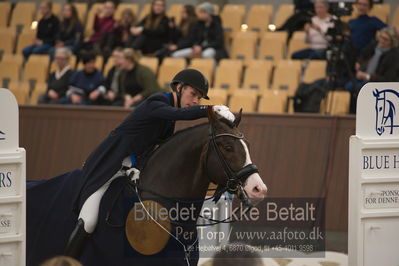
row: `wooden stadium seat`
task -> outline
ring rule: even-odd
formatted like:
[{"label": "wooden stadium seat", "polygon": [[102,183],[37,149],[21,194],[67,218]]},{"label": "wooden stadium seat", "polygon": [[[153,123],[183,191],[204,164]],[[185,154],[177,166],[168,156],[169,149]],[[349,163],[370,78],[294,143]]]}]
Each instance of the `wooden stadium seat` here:
[{"label": "wooden stadium seat", "polygon": [[371,10],[369,14],[370,16],[374,16],[378,18],[387,24],[391,9],[389,4],[375,4]]},{"label": "wooden stadium seat", "polygon": [[332,115],[338,115],[347,114],[349,113],[350,103],[350,93],[346,91],[331,91],[327,93],[326,104],[326,112]]},{"label": "wooden stadium seat", "polygon": [[247,67],[245,71],[244,79],[243,84],[243,89],[256,89],[258,92],[258,94],[262,94],[264,90],[267,90],[269,86],[270,78],[271,71],[273,67],[272,63],[270,61],[262,60],[253,60]]},{"label": "wooden stadium seat", "polygon": [[24,76],[23,81],[28,81],[35,80],[37,84],[38,83],[45,83],[48,77],[48,74],[50,59],[48,55],[31,55],[25,65],[24,70]]},{"label": "wooden stadium seat", "polygon": [[254,90],[250,90],[238,89],[240,90],[235,90],[232,95],[229,102],[229,107],[232,112],[238,112],[242,108],[244,113],[245,112],[255,112],[256,110],[257,96],[257,92]]},{"label": "wooden stadium seat", "polygon": [[283,90],[287,92],[290,97],[294,95],[299,84],[300,62],[297,62],[289,60],[281,60],[276,67],[274,72],[272,85],[272,89],[277,90]]},{"label": "wooden stadium seat", "polygon": [[158,65],[159,63],[158,58],[154,57],[146,57],[144,56],[139,59],[140,64],[144,65],[150,68],[153,72],[156,75],[158,71]]},{"label": "wooden stadium seat", "polygon": [[0,5],[0,27],[7,27],[8,25],[9,20],[11,12],[11,3],[9,2],[1,2]]},{"label": "wooden stadium seat", "polygon": [[28,100],[29,92],[21,88],[19,82],[11,82],[9,85],[8,89],[14,94],[19,105],[26,104]]},{"label": "wooden stadium seat", "polygon": [[246,24],[248,25],[248,29],[252,31],[258,32],[260,34],[263,32],[267,31],[269,25],[271,21],[271,17],[273,12],[273,6],[271,5],[255,4],[250,6],[250,8],[247,14]]},{"label": "wooden stadium seat", "polygon": [[5,85],[5,83],[10,82],[18,82],[21,68],[21,65],[16,61],[8,61],[2,60],[0,63],[0,81],[2,85]]},{"label": "wooden stadium seat", "polygon": [[170,82],[177,73],[182,70],[185,69],[186,63],[185,59],[179,58],[165,58],[159,68],[158,78],[158,82],[162,88],[169,88],[169,86]]},{"label": "wooden stadium seat", "polygon": [[[39,83],[35,84],[33,91],[32,90],[29,99],[29,103],[33,105],[39,104],[38,103],[39,97],[43,94],[45,94],[47,90],[47,84],[45,83]],[[22,84],[26,84],[27,83],[24,83]],[[26,85],[30,86],[29,85],[29,84]]]},{"label": "wooden stadium seat", "polygon": [[[95,67],[98,69],[96,70],[102,71],[103,67],[104,60],[102,56],[96,56],[95,63]],[[84,67],[83,62],[81,61],[78,63],[77,70],[82,70]]]},{"label": "wooden stadium seat", "polygon": [[266,90],[262,95],[261,99],[260,99],[258,108],[258,112],[265,113],[280,113],[280,114],[285,112],[287,100],[288,95],[286,91],[276,90]]},{"label": "wooden stadium seat", "polygon": [[147,3],[148,4],[144,4],[141,9],[139,17],[139,21],[140,21],[151,12],[151,4]]},{"label": "wooden stadium seat", "polygon": [[219,65],[216,70],[215,77],[214,86],[212,87],[226,89],[231,90],[229,91],[234,90],[239,87],[240,83],[243,65],[243,63],[241,60],[223,59],[222,59],[219,64]]},{"label": "wooden stadium seat", "polygon": [[240,30],[241,26],[242,25],[245,11],[245,5],[231,4],[226,4],[223,9],[221,13],[221,17],[223,25],[224,30],[227,32],[231,32]]},{"label": "wooden stadium seat", "polygon": [[103,73],[105,77],[106,75],[107,77],[109,70],[110,72],[110,69],[114,66],[112,58],[110,57],[104,67]]},{"label": "wooden stadium seat", "polygon": [[290,4],[281,4],[277,11],[275,15],[274,24],[275,24],[277,28],[283,25],[288,18],[294,13],[294,5]]},{"label": "wooden stadium seat", "polygon": [[[104,4],[102,3],[94,3],[90,9],[87,14],[86,26],[85,29],[84,36],[90,36],[94,33],[93,29],[95,18],[95,13],[98,8],[102,8]],[[101,17],[101,14],[100,15]]]},{"label": "wooden stadium seat", "polygon": [[11,27],[15,27],[19,25],[23,26],[24,28],[28,28],[30,27],[33,20],[36,8],[36,3],[34,2],[17,2],[12,14],[10,25]]},{"label": "wooden stadium seat", "polygon": [[[75,69],[76,68],[77,58],[75,55],[72,55],[71,59],[70,57],[70,62],[69,64],[71,69]],[[56,71],[57,67],[57,66],[55,61],[54,60],[51,64],[50,71],[50,73]]]},{"label": "wooden stadium seat", "polygon": [[16,33],[15,29],[11,28],[0,28],[0,50],[2,54],[12,54],[14,51],[15,43]]},{"label": "wooden stadium seat", "polygon": [[124,10],[129,9],[133,12],[134,16],[136,17],[138,16],[139,4],[135,3],[120,3],[117,7],[116,11],[114,16],[116,20],[118,20],[120,19],[122,14]]},{"label": "wooden stadium seat", "polygon": [[303,81],[303,82],[310,83],[318,79],[324,78],[326,77],[326,73],[327,61],[321,60],[311,60],[307,66],[307,67],[304,74]]},{"label": "wooden stadium seat", "polygon": [[4,54],[2,57],[1,61],[4,62],[16,62],[20,68],[22,68],[21,67],[23,63],[24,59],[22,54]]},{"label": "wooden stadium seat", "polygon": [[286,41],[280,38],[274,38],[270,35],[264,35],[261,39],[259,49],[258,58],[267,60],[277,62],[284,58],[285,48]]},{"label": "wooden stadium seat", "polygon": [[32,30],[29,28],[25,29],[24,29],[20,35],[18,37],[17,41],[16,52],[17,54],[21,54],[23,49],[28,46],[33,44],[33,41],[36,37],[36,31]]},{"label": "wooden stadium seat", "polygon": [[181,16],[183,8],[183,4],[175,3],[170,5],[167,12],[167,16],[170,18],[174,18],[175,20],[176,25],[179,25],[181,20]]},{"label": "wooden stadium seat", "polygon": [[88,8],[87,3],[74,3],[72,4],[76,7],[78,14],[78,16],[82,25],[85,25],[86,20],[87,10]]},{"label": "wooden stadium seat", "polygon": [[227,103],[228,94],[226,90],[222,89],[218,89],[214,88],[216,89],[210,89],[208,93],[209,98],[210,98],[209,100],[203,99],[201,99],[201,104],[208,105],[226,105]]},{"label": "wooden stadium seat", "polygon": [[257,40],[257,34],[254,32],[249,31],[247,32],[238,32],[234,33],[233,38],[230,57],[233,59],[237,59],[244,60],[244,63],[245,62],[254,58],[255,56]]},{"label": "wooden stadium seat", "polygon": [[189,67],[197,70],[203,73],[208,80],[209,83],[212,84],[213,74],[214,73],[215,61],[214,59],[199,58],[195,58],[191,60]]},{"label": "wooden stadium seat", "polygon": [[289,43],[287,51],[287,58],[291,58],[291,57],[293,53],[303,49],[309,48],[309,44],[305,42],[305,32],[301,31],[298,31],[293,34],[292,38]]}]

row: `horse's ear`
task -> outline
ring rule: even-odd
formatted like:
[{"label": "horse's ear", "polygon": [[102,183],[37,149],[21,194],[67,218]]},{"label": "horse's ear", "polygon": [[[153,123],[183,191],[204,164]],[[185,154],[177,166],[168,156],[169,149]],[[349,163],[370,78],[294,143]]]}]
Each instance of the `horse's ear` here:
[{"label": "horse's ear", "polygon": [[217,119],[215,112],[213,110],[213,106],[211,105],[209,106],[208,106],[207,110],[208,118],[209,122],[214,125],[215,123],[216,125]]},{"label": "horse's ear", "polygon": [[379,94],[379,93],[378,89],[375,89],[373,92],[373,94],[376,98]]},{"label": "horse's ear", "polygon": [[239,112],[234,121],[234,122],[235,127],[238,127],[239,123],[240,125],[242,113],[242,107]]}]

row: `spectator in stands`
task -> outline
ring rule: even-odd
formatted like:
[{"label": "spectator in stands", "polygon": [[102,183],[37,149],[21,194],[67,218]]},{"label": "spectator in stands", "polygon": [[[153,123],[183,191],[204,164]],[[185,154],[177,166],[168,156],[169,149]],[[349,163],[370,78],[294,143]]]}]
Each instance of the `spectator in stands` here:
[{"label": "spectator in stands", "polygon": [[195,7],[191,5],[184,5],[181,16],[181,21],[179,26],[175,25],[174,21],[171,21],[170,26],[171,31],[170,32],[170,38],[171,44],[168,45],[168,52],[171,53],[173,58],[173,52],[183,49],[192,47],[193,43],[192,42],[194,31],[194,29],[198,19],[195,11]]},{"label": "spectator in stands", "polygon": [[127,44],[129,40],[130,33],[130,29],[136,22],[136,18],[131,9],[128,8],[124,10],[123,11],[121,15],[121,19],[119,20],[115,23],[116,33],[115,35],[116,39],[115,46],[120,47],[118,46],[123,46],[124,48]]},{"label": "spectator in stands", "polygon": [[137,26],[131,28],[131,37],[129,41],[128,47],[138,50],[142,51],[143,54],[152,54],[154,53],[168,43],[168,39],[169,29],[168,25],[169,21],[167,17],[165,12],[166,4],[164,0],[153,0],[152,2],[150,14],[145,17]]},{"label": "spectator in stands", "polygon": [[60,99],[66,96],[66,93],[68,89],[70,79],[74,72],[70,66],[70,59],[72,55],[71,51],[66,47],[56,48],[55,57],[55,61],[57,66],[57,70],[51,73],[48,78],[47,87],[47,92],[43,95],[40,96],[39,101],[40,104],[54,104],[59,103]]},{"label": "spectator in stands", "polygon": [[[103,8],[98,8],[95,13],[95,17],[93,27],[94,32],[92,36],[85,38],[83,46],[83,50],[91,51],[89,52],[90,54],[93,50],[100,54],[105,45],[106,47],[108,37],[114,35],[115,26],[114,28],[115,21],[114,16],[115,10],[115,6],[112,1],[108,1],[104,3]],[[99,15],[102,13],[102,16]]]},{"label": "spectator in stands", "polygon": [[329,28],[334,27],[333,17],[328,13],[329,5],[326,0],[315,0],[314,7],[316,15],[312,17],[310,23],[305,24],[306,37],[305,38],[306,42],[310,44],[310,48],[301,50],[296,52],[292,54],[292,59],[325,59],[326,51],[329,43],[326,34]]},{"label": "spectator in stands", "polygon": [[376,17],[370,17],[368,14],[371,9],[372,9],[373,5],[373,0],[357,0],[356,4],[358,12],[358,17],[349,21],[349,24],[351,28],[351,39],[357,52],[358,56],[366,46],[371,42],[375,40],[376,32],[387,26],[386,24]]},{"label": "spectator in stands", "polygon": [[123,105],[126,109],[135,105],[136,105],[144,99],[156,92],[161,91],[159,84],[158,84],[154,73],[147,67],[138,63],[138,58],[137,53],[133,49],[127,48],[123,52],[122,71],[120,79],[120,97],[123,101]]},{"label": "spectator in stands", "polygon": [[75,6],[71,4],[65,4],[63,8],[63,18],[61,22],[60,29],[57,36],[56,41],[55,47],[51,49],[49,53],[53,58],[54,52],[56,48],[64,47],[68,47],[73,53],[77,53],[83,36],[83,28],[81,23],[80,23],[77,10]]},{"label": "spectator in stands", "polygon": [[214,10],[213,5],[207,2],[205,2],[199,5],[199,20],[194,27],[193,32],[193,36],[191,41],[193,45],[192,47],[178,50],[173,53],[173,57],[181,58],[188,57],[192,57],[215,58],[218,60],[227,57],[227,53],[224,47],[224,35],[223,31],[222,24],[220,17],[214,15]]},{"label": "spectator in stands", "polygon": [[69,88],[66,94],[66,97],[60,103],[67,104],[78,104],[76,105],[91,104],[96,105],[104,103],[103,95],[107,92],[100,87],[104,80],[103,76],[100,71],[96,69],[95,64],[95,58],[96,58],[94,54],[86,54],[83,58],[84,69],[80,71],[75,72],[72,76],[69,84]]},{"label": "spectator in stands", "polygon": [[363,52],[356,67],[356,81],[347,83],[345,89],[351,92],[352,97],[351,106],[351,111],[353,114],[356,110],[356,99],[359,92],[363,85],[370,81],[373,82],[395,82],[399,81],[399,37],[394,28],[386,27],[379,32],[377,42],[373,42],[366,47]]},{"label": "spectator in stands", "polygon": [[105,90],[107,91],[104,98],[110,105],[123,105],[123,102],[120,96],[120,88],[119,83],[122,70],[123,56],[123,48],[119,47],[114,50],[112,54],[113,66],[109,71],[106,78],[103,83]]},{"label": "spectator in stands", "polygon": [[38,24],[36,37],[33,42],[33,44],[23,49],[23,54],[26,60],[28,59],[31,54],[47,54],[48,52],[55,43],[55,38],[58,32],[60,23],[58,19],[52,12],[52,1],[42,1],[40,4],[40,10],[42,17]]}]

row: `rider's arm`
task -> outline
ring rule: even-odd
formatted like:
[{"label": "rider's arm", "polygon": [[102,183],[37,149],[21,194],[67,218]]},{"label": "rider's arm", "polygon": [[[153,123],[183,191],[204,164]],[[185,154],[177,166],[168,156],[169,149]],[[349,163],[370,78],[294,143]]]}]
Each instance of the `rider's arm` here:
[{"label": "rider's arm", "polygon": [[207,111],[208,105],[200,105],[188,107],[180,108],[173,107],[165,102],[161,101],[152,101],[149,106],[151,109],[150,115],[155,118],[158,118],[170,120],[193,120],[205,117],[207,117]]}]

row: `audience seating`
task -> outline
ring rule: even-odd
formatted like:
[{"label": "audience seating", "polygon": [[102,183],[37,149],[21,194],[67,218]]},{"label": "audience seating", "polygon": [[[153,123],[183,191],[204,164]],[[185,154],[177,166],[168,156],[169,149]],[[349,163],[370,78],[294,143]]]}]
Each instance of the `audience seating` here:
[{"label": "audience seating", "polygon": [[3,55],[4,53],[11,54],[14,52],[16,33],[15,29],[11,28],[2,28],[4,27],[0,28],[0,51]]},{"label": "audience seating", "polygon": [[265,34],[262,38],[260,42],[258,58],[260,59],[264,59],[272,61],[277,62],[284,58],[285,48],[285,43],[286,43],[285,39],[279,38],[281,37],[273,36],[276,34],[272,33],[274,34]]},{"label": "audience seating", "polygon": [[181,20],[181,16],[183,8],[183,4],[171,4],[167,12],[167,16],[170,18],[174,18],[176,25],[179,25]]},{"label": "audience seating", "polygon": [[219,65],[216,70],[215,76],[214,87],[216,88],[220,88],[232,90],[239,87],[241,79],[242,70],[243,66],[243,62],[240,60],[224,59],[220,61]]},{"label": "audience seating", "polygon": [[262,95],[261,99],[260,99],[258,108],[258,112],[265,113],[278,113],[280,114],[285,112],[287,100],[288,95],[286,91],[278,90],[266,90]]},{"label": "audience seating", "polygon": [[0,5],[0,27],[7,27],[8,25],[11,8],[11,3],[9,2],[1,2]]},{"label": "audience seating", "polygon": [[152,70],[154,74],[157,74],[158,70],[158,58],[152,57],[141,57],[139,61],[140,63],[140,64],[144,65],[148,67]]},{"label": "audience seating", "polygon": [[248,25],[248,29],[252,31],[258,32],[260,34],[263,32],[267,31],[269,25],[271,21],[271,17],[273,12],[273,6],[271,5],[255,4],[250,6],[250,8],[247,14],[246,23]]},{"label": "audience seating", "polygon": [[245,71],[243,85],[243,89],[256,89],[258,92],[258,94],[262,94],[262,92],[268,89],[270,80],[270,76],[273,66],[270,61],[262,60],[252,60],[248,65]]},{"label": "audience seating", "polygon": [[245,11],[245,5],[227,4],[226,4],[223,9],[220,16],[221,16],[223,27],[226,32],[230,32],[237,31],[240,29],[243,22],[244,15]]},{"label": "audience seating", "polygon": [[21,26],[25,28],[29,28],[30,27],[33,20],[33,17],[35,13],[36,7],[36,3],[34,2],[17,2],[12,14],[10,25],[12,27],[14,27]]},{"label": "audience seating", "polygon": [[185,59],[177,58],[165,58],[162,63],[162,64],[159,69],[158,78],[158,82],[160,86],[164,88],[168,88],[170,82],[177,73],[185,68],[186,63]]},{"label": "audience seating", "polygon": [[255,56],[256,47],[257,41],[257,34],[254,32],[249,31],[245,32],[235,32],[233,36],[233,39],[231,49],[230,57],[233,59],[237,59],[244,60],[245,62],[254,58]]},{"label": "audience seating", "polygon": [[139,20],[140,21],[151,12],[151,4],[148,3],[143,5],[138,18]]},{"label": "audience seating", "polygon": [[243,89],[239,89],[234,91],[230,99],[229,104],[229,108],[234,112],[238,112],[242,108],[244,112],[255,112],[256,110],[257,98],[257,92],[254,90]]},{"label": "audience seating", "polygon": [[209,98],[210,98],[209,100],[201,99],[201,104],[208,105],[226,105],[227,103],[228,94],[226,90],[222,89],[210,89],[208,93]]},{"label": "audience seating", "polygon": [[326,111],[328,114],[335,115],[340,115],[349,113],[350,99],[350,93],[346,91],[330,91],[328,93],[325,101],[326,105]]},{"label": "audience seating", "polygon": [[327,61],[323,60],[311,60],[307,66],[304,73],[303,82],[310,83],[318,79],[324,78],[326,75]]},{"label": "audience seating", "polygon": [[280,61],[276,67],[274,72],[272,85],[272,89],[277,90],[282,90],[287,91],[288,95],[290,96],[294,95],[297,88],[299,84],[300,62],[288,60],[285,61]]},{"label": "audience seating", "polygon": [[36,31],[29,29],[31,28],[27,28],[22,31],[22,32],[18,37],[17,41],[16,52],[18,54],[22,54],[23,49],[28,46],[33,44],[33,41],[36,37]]},{"label": "audience seating", "polygon": [[25,65],[24,70],[23,80],[25,81],[29,81],[33,80],[37,83],[43,83],[47,81],[49,67],[50,59],[48,55],[31,55]]},{"label": "audience seating", "polygon": [[291,58],[292,54],[297,51],[304,49],[309,48],[309,43],[308,45],[305,41],[305,32],[299,31],[298,31],[293,34],[292,38],[289,43],[287,51],[287,58]]},{"label": "audience seating", "polygon": [[7,61],[3,59],[0,63],[0,81],[3,85],[7,85],[4,83],[11,82],[15,82],[19,81],[21,66],[18,61]]},{"label": "audience seating", "polygon": [[191,60],[191,62],[188,68],[193,68],[198,70],[202,72],[208,80],[211,84],[213,79],[213,75],[215,64],[215,60],[213,59],[195,58]]},{"label": "audience seating", "polygon": [[86,20],[86,16],[88,7],[87,8],[87,3],[74,3],[72,4],[76,7],[78,14],[78,16],[81,22],[82,23],[84,24]]},{"label": "audience seating", "polygon": [[7,88],[13,93],[16,98],[19,105],[26,104],[28,100],[29,95],[29,91],[22,89],[19,82],[13,81],[8,84]]}]

